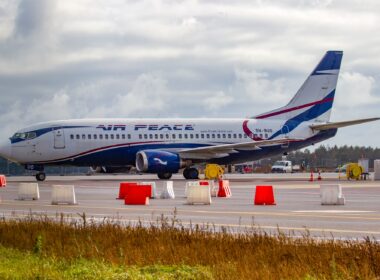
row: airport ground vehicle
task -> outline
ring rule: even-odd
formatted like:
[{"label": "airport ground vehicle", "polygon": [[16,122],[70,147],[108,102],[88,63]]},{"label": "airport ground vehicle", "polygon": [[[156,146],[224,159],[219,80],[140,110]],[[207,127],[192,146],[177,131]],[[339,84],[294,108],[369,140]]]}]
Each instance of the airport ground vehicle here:
[{"label": "airport ground vehicle", "polygon": [[292,162],[290,161],[284,160],[280,160],[282,161],[276,161],[272,167],[271,170],[272,173],[291,173],[293,172],[292,167]]}]

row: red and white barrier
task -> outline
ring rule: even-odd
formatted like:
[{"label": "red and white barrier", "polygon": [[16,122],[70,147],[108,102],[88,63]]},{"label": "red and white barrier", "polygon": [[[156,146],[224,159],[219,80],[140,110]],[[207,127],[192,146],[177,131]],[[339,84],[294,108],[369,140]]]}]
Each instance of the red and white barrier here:
[{"label": "red and white barrier", "polygon": [[219,188],[217,196],[220,197],[224,197],[228,198],[231,197],[231,193],[229,185],[229,181],[227,180],[219,180]]}]

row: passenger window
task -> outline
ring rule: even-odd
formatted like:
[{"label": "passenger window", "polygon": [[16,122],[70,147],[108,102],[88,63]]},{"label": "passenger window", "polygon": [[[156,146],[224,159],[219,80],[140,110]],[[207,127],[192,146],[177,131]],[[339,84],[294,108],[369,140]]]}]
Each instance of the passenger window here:
[{"label": "passenger window", "polygon": [[90,139],[91,139],[91,134],[88,134],[87,138]]},{"label": "passenger window", "polygon": [[222,138],[226,138],[226,134],[222,134]]},{"label": "passenger window", "polygon": [[233,138],[235,138],[236,140],[237,136],[236,134],[235,134],[233,134]]},{"label": "passenger window", "polygon": [[122,139],[125,139],[127,137],[125,136],[127,135],[123,134],[121,135]]},{"label": "passenger window", "polygon": [[131,135],[129,133],[128,135],[128,139],[131,139]]},{"label": "passenger window", "polygon": [[80,139],[80,135],[78,133],[76,136],[76,139]]},{"label": "passenger window", "polygon": [[201,134],[201,139],[204,139],[204,134]]},{"label": "passenger window", "polygon": [[215,138],[215,134],[213,134],[210,136],[214,139]]},{"label": "passenger window", "polygon": [[188,135],[186,134],[184,134],[184,138],[187,139],[188,137]]},{"label": "passenger window", "polygon": [[153,139],[153,135],[151,134],[149,134],[149,139]]},{"label": "passenger window", "polygon": [[160,133],[160,139],[163,139],[164,138],[162,133],[161,135]]},{"label": "passenger window", "polygon": [[198,139],[199,138],[199,134],[195,134],[195,138]]},{"label": "passenger window", "polygon": [[165,134],[167,140],[168,138],[169,140],[169,134]]},{"label": "passenger window", "polygon": [[228,134],[228,138],[231,138],[231,134]]},{"label": "passenger window", "polygon": [[158,134],[154,134],[154,138],[157,139],[158,139]]},{"label": "passenger window", "polygon": [[248,135],[244,134],[244,138],[247,138],[247,136]]},{"label": "passenger window", "polygon": [[206,138],[209,139],[210,138],[210,134],[206,134]]},{"label": "passenger window", "polygon": [[178,137],[180,139],[182,139],[182,134],[179,134]]},{"label": "passenger window", "polygon": [[107,141],[108,137],[108,134],[105,134],[105,138]]},{"label": "passenger window", "polygon": [[102,141],[103,137],[103,134],[100,134],[99,136],[99,140],[100,138]]},{"label": "passenger window", "polygon": [[86,139],[86,137],[84,133],[82,136],[82,140]]},{"label": "passenger window", "polygon": [[239,134],[239,138],[241,139],[242,138],[242,134]]},{"label": "passenger window", "polygon": [[142,134],[139,134],[139,139],[142,139]]},{"label": "passenger window", "polygon": [[148,137],[148,135],[146,134],[144,134],[144,139],[147,139]]},{"label": "passenger window", "polygon": [[114,135],[116,136],[116,139],[120,139],[120,135],[118,134]]},{"label": "passenger window", "polygon": [[72,133],[70,136],[70,139],[74,139],[74,135]]},{"label": "passenger window", "polygon": [[176,135],[174,134],[172,134],[172,138],[175,139],[176,139]]},{"label": "passenger window", "polygon": [[193,134],[189,134],[191,140],[192,138],[193,140]]},{"label": "passenger window", "polygon": [[217,134],[217,138],[220,139],[221,137],[221,135],[219,134]]},{"label": "passenger window", "polygon": [[266,132],[265,136],[266,140],[268,138],[268,134]]},{"label": "passenger window", "polygon": [[111,138],[113,141],[114,137],[114,134],[111,134],[110,136],[110,140]]},{"label": "passenger window", "polygon": [[93,140],[94,138],[96,141],[97,137],[97,134],[94,134],[93,136]]}]

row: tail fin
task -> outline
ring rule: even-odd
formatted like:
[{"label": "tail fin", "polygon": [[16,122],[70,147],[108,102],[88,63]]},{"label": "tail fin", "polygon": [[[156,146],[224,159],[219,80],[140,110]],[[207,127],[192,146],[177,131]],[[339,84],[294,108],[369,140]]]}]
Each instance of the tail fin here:
[{"label": "tail fin", "polygon": [[256,119],[281,119],[299,122],[314,120],[318,122],[325,122],[329,121],[332,107],[334,99],[335,91],[343,53],[342,51],[327,51],[322,59],[317,66],[309,76],[296,94],[287,105],[275,110],[255,116]]}]

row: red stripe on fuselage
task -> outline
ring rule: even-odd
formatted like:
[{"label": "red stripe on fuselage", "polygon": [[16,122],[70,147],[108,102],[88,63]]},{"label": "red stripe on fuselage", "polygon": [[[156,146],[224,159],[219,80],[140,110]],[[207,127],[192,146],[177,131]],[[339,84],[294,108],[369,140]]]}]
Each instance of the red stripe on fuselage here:
[{"label": "red stripe on fuselage", "polygon": [[291,108],[286,109],[279,111],[255,117],[255,119],[262,119],[289,112],[301,109],[307,107],[313,106],[313,105],[326,103],[331,101],[332,103],[333,99],[334,98],[327,98],[325,99],[309,103]]},{"label": "red stripe on fuselage", "polygon": [[137,142],[118,144],[112,145],[98,148],[90,150],[74,155],[62,158],[52,160],[35,162],[36,163],[49,163],[59,161],[66,160],[78,157],[84,155],[93,153],[98,151],[105,150],[118,147],[128,146],[142,144],[146,144],[161,143],[164,141],[149,141],[147,142]]}]

